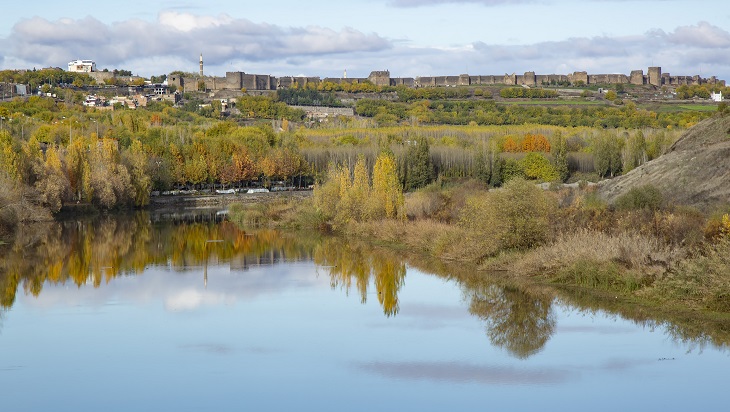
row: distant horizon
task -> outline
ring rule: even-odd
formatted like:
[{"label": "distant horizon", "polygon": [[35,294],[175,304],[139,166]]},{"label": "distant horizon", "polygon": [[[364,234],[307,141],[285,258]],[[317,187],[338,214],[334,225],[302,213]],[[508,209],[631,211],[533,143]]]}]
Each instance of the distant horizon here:
[{"label": "distant horizon", "polygon": [[273,8],[216,0],[166,0],[152,5],[142,0],[129,0],[124,7],[87,0],[78,0],[72,9],[85,11],[73,14],[66,3],[39,0],[32,11],[19,7],[8,7],[0,18],[0,69],[62,67],[73,59],[92,57],[100,70],[118,68],[146,78],[169,73],[170,69],[196,73],[200,52],[204,54],[206,74],[221,75],[232,71],[287,76],[341,77],[346,69],[349,77],[366,77],[373,70],[388,70],[400,77],[424,77],[458,74],[490,75],[533,72],[549,74],[565,74],[581,71],[605,74],[628,74],[632,70],[660,66],[674,75],[730,78],[730,11],[723,0],[692,1],[688,0],[354,0],[335,5],[323,0],[312,0],[305,5],[291,0],[282,0]]}]

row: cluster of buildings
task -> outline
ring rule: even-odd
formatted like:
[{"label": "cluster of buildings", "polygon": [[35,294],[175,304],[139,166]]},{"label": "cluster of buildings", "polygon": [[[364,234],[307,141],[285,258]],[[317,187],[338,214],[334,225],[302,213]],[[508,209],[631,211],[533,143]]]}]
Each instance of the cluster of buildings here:
[{"label": "cluster of buildings", "polygon": [[118,95],[111,98],[107,98],[103,96],[89,95],[84,100],[83,105],[89,107],[112,109],[115,105],[120,104],[131,109],[135,109],[138,107],[146,107],[149,102],[156,101],[171,101],[173,104],[180,100],[179,94],[150,94],[140,93],[138,88],[129,88],[129,95],[125,96]]}]

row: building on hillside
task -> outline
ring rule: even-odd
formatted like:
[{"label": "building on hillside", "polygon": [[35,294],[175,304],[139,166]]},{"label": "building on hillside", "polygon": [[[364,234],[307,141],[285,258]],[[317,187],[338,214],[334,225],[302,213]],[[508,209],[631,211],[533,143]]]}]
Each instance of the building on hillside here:
[{"label": "building on hillside", "polygon": [[711,94],[711,100],[715,102],[721,102],[723,99],[722,92],[714,93],[713,91]]},{"label": "building on hillside", "polygon": [[83,105],[89,107],[93,107],[102,106],[104,102],[102,101],[104,100],[94,95],[90,95],[86,97],[84,103],[83,101]]},{"label": "building on hillside", "polygon": [[88,73],[97,71],[95,62],[91,60],[75,60],[68,63],[68,71],[71,72]]}]

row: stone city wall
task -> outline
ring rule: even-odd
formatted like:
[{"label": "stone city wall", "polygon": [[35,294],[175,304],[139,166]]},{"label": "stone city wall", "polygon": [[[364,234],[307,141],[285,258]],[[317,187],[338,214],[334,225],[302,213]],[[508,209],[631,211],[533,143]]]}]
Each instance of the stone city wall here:
[{"label": "stone city wall", "polygon": [[244,88],[251,91],[266,90],[270,91],[295,87],[302,88],[311,83],[319,84],[324,81],[339,84],[347,83],[352,84],[367,82],[380,86],[433,87],[451,87],[488,85],[533,86],[563,84],[617,84],[650,85],[655,87],[705,84],[725,86],[725,81],[715,77],[705,78],[698,76],[671,76],[667,73],[662,73],[661,67],[649,67],[647,75],[641,70],[632,70],[629,75],[621,74],[590,74],[584,70],[565,75],[557,74],[541,75],[531,71],[523,74],[485,75],[426,76],[413,78],[392,78],[389,71],[374,71],[366,78],[337,78],[299,77],[287,76],[278,78],[270,75],[249,74],[242,72],[227,72],[225,77],[208,76],[191,78],[183,78],[172,75],[168,77],[168,83],[184,91],[197,91],[201,81],[206,89],[214,91],[225,90],[240,90]]}]

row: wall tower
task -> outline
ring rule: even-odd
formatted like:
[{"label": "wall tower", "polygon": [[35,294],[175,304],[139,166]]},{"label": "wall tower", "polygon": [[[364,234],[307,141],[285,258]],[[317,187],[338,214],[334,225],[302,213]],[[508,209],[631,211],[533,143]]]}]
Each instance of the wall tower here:
[{"label": "wall tower", "polygon": [[662,72],[661,67],[649,67],[648,70],[648,83],[651,85],[659,87],[662,85]]}]

